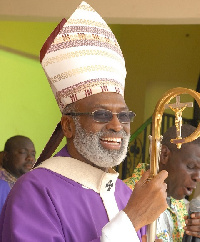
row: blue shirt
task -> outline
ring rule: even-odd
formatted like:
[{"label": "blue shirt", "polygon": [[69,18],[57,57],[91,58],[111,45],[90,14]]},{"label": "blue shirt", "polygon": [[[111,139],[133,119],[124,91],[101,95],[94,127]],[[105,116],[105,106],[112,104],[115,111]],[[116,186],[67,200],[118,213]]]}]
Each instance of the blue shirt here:
[{"label": "blue shirt", "polygon": [[8,183],[6,181],[2,180],[0,180],[0,214],[2,209],[2,208],[9,192],[10,192],[10,188]]}]

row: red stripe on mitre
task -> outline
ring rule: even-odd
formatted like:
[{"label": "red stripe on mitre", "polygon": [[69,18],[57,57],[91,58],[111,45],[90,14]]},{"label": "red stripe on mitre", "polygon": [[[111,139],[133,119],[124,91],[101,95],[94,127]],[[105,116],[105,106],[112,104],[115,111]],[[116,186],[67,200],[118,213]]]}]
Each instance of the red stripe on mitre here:
[{"label": "red stripe on mitre", "polygon": [[41,63],[46,53],[50,46],[51,45],[58,34],[63,27],[64,25],[67,21],[64,17],[61,21],[50,35],[47,39],[42,48],[40,52],[40,63]]}]

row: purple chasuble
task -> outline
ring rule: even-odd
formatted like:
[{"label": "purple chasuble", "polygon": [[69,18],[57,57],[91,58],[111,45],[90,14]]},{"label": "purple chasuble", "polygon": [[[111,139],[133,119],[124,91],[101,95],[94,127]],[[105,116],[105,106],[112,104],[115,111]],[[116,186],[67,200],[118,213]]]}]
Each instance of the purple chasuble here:
[{"label": "purple chasuble", "polygon": [[[90,189],[85,188],[76,182],[61,175],[45,168],[37,168],[27,173],[19,178],[9,194],[0,218],[0,241],[5,242],[61,242],[66,241],[79,242],[100,241],[102,228],[109,222],[107,214],[99,194]],[[116,183],[115,196],[119,210],[124,209],[132,192],[119,178]],[[56,156],[61,156],[70,157],[65,146]],[[137,233],[141,241],[142,234],[146,234],[146,227],[144,227]]]}]

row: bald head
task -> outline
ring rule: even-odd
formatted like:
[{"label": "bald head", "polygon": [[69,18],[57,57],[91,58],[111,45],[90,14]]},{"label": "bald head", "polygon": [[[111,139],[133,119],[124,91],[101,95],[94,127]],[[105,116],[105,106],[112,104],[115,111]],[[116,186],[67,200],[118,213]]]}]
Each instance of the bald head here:
[{"label": "bald head", "polygon": [[30,170],[35,162],[35,148],[33,143],[28,137],[17,135],[19,136],[14,136],[8,139],[5,144],[3,162],[3,167],[10,173],[17,178],[19,177]]},{"label": "bald head", "polygon": [[13,149],[13,147],[19,146],[25,143],[30,142],[32,143],[32,141],[27,137],[19,135],[15,136],[14,136],[8,139],[5,144],[4,151],[9,151]]}]

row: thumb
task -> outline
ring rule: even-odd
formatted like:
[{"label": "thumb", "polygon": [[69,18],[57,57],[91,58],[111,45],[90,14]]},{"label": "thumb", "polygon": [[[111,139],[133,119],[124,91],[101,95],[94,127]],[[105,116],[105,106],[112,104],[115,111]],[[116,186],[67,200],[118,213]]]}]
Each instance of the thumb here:
[{"label": "thumb", "polygon": [[147,237],[148,236],[144,235],[142,237],[142,242],[147,242]]}]

